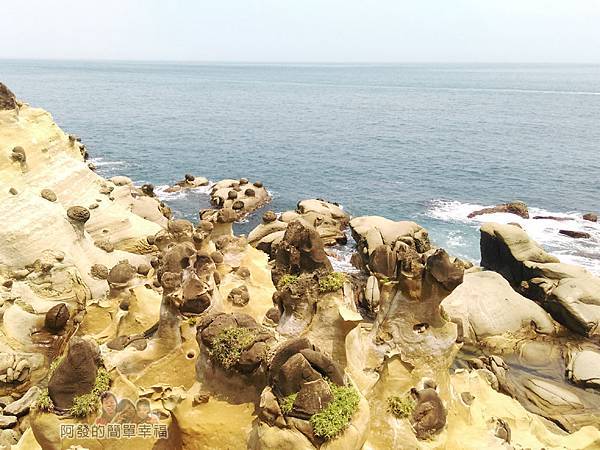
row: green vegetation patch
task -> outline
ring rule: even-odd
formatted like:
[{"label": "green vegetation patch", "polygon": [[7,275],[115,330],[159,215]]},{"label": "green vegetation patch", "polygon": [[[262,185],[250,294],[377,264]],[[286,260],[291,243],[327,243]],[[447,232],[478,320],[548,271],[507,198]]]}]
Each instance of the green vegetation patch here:
[{"label": "green vegetation patch", "polygon": [[72,407],[68,410],[70,414],[75,417],[82,418],[95,413],[100,409],[100,397],[102,393],[109,390],[110,386],[110,377],[107,371],[103,368],[99,368],[96,377],[94,385],[90,393],[81,395],[74,398]]},{"label": "green vegetation patch", "polygon": [[54,407],[52,400],[49,396],[48,389],[46,388],[41,391],[36,400],[35,407],[36,408],[41,411],[51,411]]},{"label": "green vegetation patch", "polygon": [[333,292],[339,290],[343,285],[346,280],[346,278],[344,274],[340,272],[333,272],[319,279],[319,292]]},{"label": "green vegetation patch", "polygon": [[255,331],[239,327],[232,327],[223,330],[216,336],[210,349],[210,357],[225,369],[229,369],[236,365],[239,361],[243,351],[251,346],[256,336]]},{"label": "green vegetation patch", "polygon": [[328,439],[335,437],[347,427],[358,408],[360,397],[356,389],[352,386],[340,386],[328,381],[329,386],[333,395],[333,400],[321,411],[311,416],[310,421],[315,435]]},{"label": "green vegetation patch", "polygon": [[402,397],[398,396],[392,396],[388,397],[387,401],[388,405],[387,407],[387,411],[398,418],[405,418],[411,415],[414,410],[415,406],[415,402],[408,394]]},{"label": "green vegetation patch", "polygon": [[281,290],[282,289],[289,285],[296,283],[298,279],[298,275],[284,274],[280,279],[277,285],[277,288]]},{"label": "green vegetation patch", "polygon": [[291,412],[293,407],[293,405],[297,397],[297,393],[293,393],[284,398],[281,402],[280,406],[283,413],[283,414],[287,414]]},{"label": "green vegetation patch", "polygon": [[73,404],[69,411],[70,414],[75,417],[82,418],[95,413],[99,411],[100,403],[99,397],[92,392],[84,395],[76,396],[73,401]]}]

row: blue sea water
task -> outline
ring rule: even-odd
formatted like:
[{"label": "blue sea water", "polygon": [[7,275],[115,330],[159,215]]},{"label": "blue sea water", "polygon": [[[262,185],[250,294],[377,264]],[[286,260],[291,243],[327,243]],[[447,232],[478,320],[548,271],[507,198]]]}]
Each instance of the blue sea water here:
[{"label": "blue sea water", "polygon": [[[353,215],[382,215],[395,220],[414,220],[426,227],[435,243],[449,249],[451,253],[474,260],[479,259],[478,230],[481,220],[518,221],[541,243],[564,260],[585,265],[596,273],[600,272],[600,226],[580,219],[581,213],[600,210],[600,65],[300,65],[23,61],[0,61],[0,79],[27,103],[48,109],[62,128],[82,137],[103,176],[127,175],[137,183],[171,184],[187,173],[218,179],[243,177],[262,180],[275,197],[270,208],[279,211],[294,208],[299,199],[318,197],[339,202]],[[509,215],[494,215],[468,221],[467,214],[476,208],[516,199],[527,201],[534,215],[564,215],[572,221],[517,220]],[[195,220],[199,208],[206,204],[206,195],[198,192],[167,199],[180,215]],[[575,240],[557,234],[560,227],[589,232],[591,239]],[[241,227],[246,232],[256,219]]]}]

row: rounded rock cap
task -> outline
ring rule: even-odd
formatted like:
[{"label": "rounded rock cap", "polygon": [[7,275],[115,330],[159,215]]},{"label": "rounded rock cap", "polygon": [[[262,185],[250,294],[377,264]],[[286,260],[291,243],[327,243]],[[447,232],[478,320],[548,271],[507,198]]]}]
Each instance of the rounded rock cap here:
[{"label": "rounded rock cap", "polygon": [[67,209],[67,217],[72,220],[83,223],[87,222],[90,217],[90,213],[88,209],[84,207],[80,206],[73,206]]}]

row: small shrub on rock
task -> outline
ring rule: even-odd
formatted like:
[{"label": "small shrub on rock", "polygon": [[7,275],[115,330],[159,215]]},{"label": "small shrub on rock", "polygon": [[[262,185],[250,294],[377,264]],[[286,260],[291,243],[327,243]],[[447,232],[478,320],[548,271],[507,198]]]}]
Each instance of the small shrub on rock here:
[{"label": "small shrub on rock", "polygon": [[347,427],[358,408],[360,397],[354,386],[339,386],[331,382],[328,382],[330,388],[333,395],[333,400],[322,410],[311,416],[310,421],[314,434],[326,439],[330,439],[336,436],[340,433]]},{"label": "small shrub on rock", "polygon": [[42,390],[38,396],[36,400],[35,406],[39,411],[43,411],[47,412],[53,410],[54,406],[52,401],[49,395],[47,387],[46,389]]},{"label": "small shrub on rock", "polygon": [[231,327],[222,331],[216,336],[210,349],[211,358],[225,369],[229,369],[236,365],[239,361],[243,351],[251,346],[255,338],[255,332],[246,328],[236,327]]},{"label": "small shrub on rock", "polygon": [[283,414],[287,414],[291,412],[293,407],[293,405],[297,397],[297,393],[293,393],[284,398],[281,402],[280,406],[283,413]]},{"label": "small shrub on rock", "polygon": [[405,418],[411,415],[415,407],[415,403],[410,396],[407,395],[403,397],[397,396],[392,396],[388,397],[387,402],[388,404],[387,409],[389,413],[399,418]]},{"label": "small shrub on rock", "polygon": [[283,289],[285,287],[294,283],[298,280],[298,276],[297,275],[285,274],[280,279],[277,285],[278,290],[279,289]]},{"label": "small shrub on rock", "polygon": [[333,292],[339,290],[343,285],[346,279],[344,274],[340,272],[333,272],[319,279],[319,291],[324,293],[325,292]]}]

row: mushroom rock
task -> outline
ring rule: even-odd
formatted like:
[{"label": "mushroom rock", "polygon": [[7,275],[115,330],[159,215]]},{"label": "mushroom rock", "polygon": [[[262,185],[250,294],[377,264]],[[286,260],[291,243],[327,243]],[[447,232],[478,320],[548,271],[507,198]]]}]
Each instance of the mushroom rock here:
[{"label": "mushroom rock", "polygon": [[66,356],[58,365],[49,380],[48,385],[48,392],[53,403],[57,408],[64,409],[70,408],[73,404],[73,399],[77,396],[89,393],[94,386],[98,370],[99,360],[99,351],[98,346],[94,342],[77,337],[72,337],[69,344]]},{"label": "mushroom rock", "polygon": [[131,280],[135,277],[137,273],[137,269],[126,261],[122,261],[113,267],[109,272],[107,278],[109,285],[113,288],[123,288],[127,286],[130,280]]},{"label": "mushroom rock", "polygon": [[471,212],[468,216],[468,218],[473,218],[480,215],[498,213],[508,213],[517,215],[525,219],[529,219],[529,213],[527,205],[523,202],[515,201],[516,202],[511,202]]},{"label": "mushroom rock", "polygon": [[68,321],[70,316],[68,308],[65,303],[61,303],[54,306],[49,310],[47,312],[45,316],[45,328],[51,332],[56,333],[60,331],[64,328]]},{"label": "mushroom rock", "polygon": [[84,207],[80,206],[73,206],[67,209],[67,216],[70,222],[76,230],[79,237],[83,237],[84,233],[84,224],[88,221],[90,217],[90,213],[88,209]]},{"label": "mushroom rock", "polygon": [[17,108],[17,104],[15,95],[9,90],[7,86],[0,82],[0,110],[12,110]]},{"label": "mushroom rock", "polygon": [[170,220],[167,225],[167,230],[173,237],[178,243],[183,241],[190,240],[194,230],[194,226],[190,221],[182,219],[176,220]]}]

